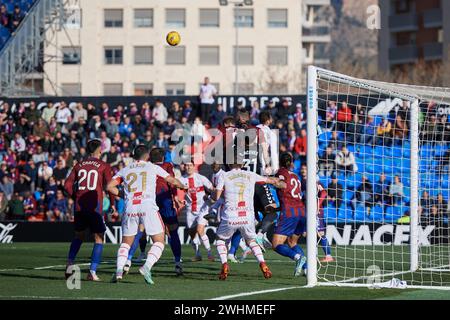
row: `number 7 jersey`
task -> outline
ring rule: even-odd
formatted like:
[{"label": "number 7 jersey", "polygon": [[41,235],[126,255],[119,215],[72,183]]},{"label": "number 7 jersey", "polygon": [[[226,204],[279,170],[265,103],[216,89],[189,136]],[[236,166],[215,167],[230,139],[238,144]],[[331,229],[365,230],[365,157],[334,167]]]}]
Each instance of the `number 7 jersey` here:
[{"label": "number 7 jersey", "polygon": [[170,174],[161,167],[150,162],[142,161],[133,161],[133,162],[119,171],[113,178],[120,183],[124,183],[124,189],[126,205],[127,210],[131,209],[134,206],[144,203],[148,203],[149,207],[156,212],[159,210],[156,201],[156,186],[157,178],[160,177],[164,179]]}]

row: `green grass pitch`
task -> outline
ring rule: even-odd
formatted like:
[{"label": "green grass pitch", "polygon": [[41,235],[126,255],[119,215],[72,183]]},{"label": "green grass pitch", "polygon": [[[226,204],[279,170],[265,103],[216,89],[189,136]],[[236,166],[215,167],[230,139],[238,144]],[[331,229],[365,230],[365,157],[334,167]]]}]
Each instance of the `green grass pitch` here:
[{"label": "green grass pitch", "polygon": [[[156,285],[150,286],[146,285],[136,266],[132,267],[130,274],[126,276],[123,282],[115,284],[109,282],[115,269],[116,245],[106,244],[103,256],[103,262],[97,271],[103,282],[97,283],[85,281],[92,244],[85,244],[79,252],[77,263],[81,264],[82,275],[81,290],[69,290],[64,279],[65,260],[69,243],[15,243],[11,244],[0,244],[0,299],[209,299],[230,296],[231,299],[296,299],[300,300],[343,299],[450,299],[450,291],[407,289],[403,290],[391,289],[371,290],[366,288],[318,287],[305,289],[306,277],[293,278],[294,263],[269,249],[266,254],[266,259],[273,273],[273,278],[267,280],[263,278],[258,266],[252,255],[242,264],[231,264],[231,273],[226,281],[217,280],[220,267],[219,262],[190,262],[193,250],[188,246],[183,246],[184,266],[185,276],[175,277],[170,248],[166,247],[162,258],[154,268],[153,277]],[[260,291],[278,289],[290,288],[286,290],[265,293]]]}]

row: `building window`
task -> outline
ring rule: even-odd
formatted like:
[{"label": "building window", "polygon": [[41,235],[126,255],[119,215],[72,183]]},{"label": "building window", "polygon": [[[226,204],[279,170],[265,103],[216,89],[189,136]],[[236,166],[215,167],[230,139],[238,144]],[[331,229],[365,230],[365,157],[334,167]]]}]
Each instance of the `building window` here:
[{"label": "building window", "polygon": [[123,48],[121,47],[105,47],[104,51],[105,63],[106,64],[111,65],[115,64],[119,65],[123,63]]},{"label": "building window", "polygon": [[200,46],[199,49],[199,64],[202,65],[218,65],[219,63],[219,47],[217,46]]},{"label": "building window", "polygon": [[147,64],[153,64],[153,47],[151,46],[138,46],[134,47],[134,63],[138,65]]},{"label": "building window", "polygon": [[234,12],[234,26],[237,27],[245,27],[252,28],[254,24],[253,9],[235,9]]},{"label": "building window", "polygon": [[121,9],[105,9],[104,12],[104,27],[107,28],[122,28],[123,26],[123,10]]},{"label": "building window", "polygon": [[165,60],[167,65],[184,65],[185,63],[185,47],[183,46],[178,46],[176,47],[166,47],[165,50]]},{"label": "building window", "polygon": [[82,25],[82,9],[77,6],[68,6],[65,11],[66,17],[65,23],[64,24],[66,29],[73,29],[78,30],[76,29],[81,29]]},{"label": "building window", "polygon": [[151,83],[135,83],[134,86],[134,95],[139,96],[152,96],[153,94],[153,84]]},{"label": "building window", "polygon": [[74,65],[81,64],[81,47],[77,46],[78,47],[62,47],[63,61],[62,63],[65,65],[76,64]]},{"label": "building window", "polygon": [[220,17],[220,13],[219,9],[200,9],[199,19],[200,19],[199,23],[200,27],[219,27],[220,25],[220,20],[219,15]]},{"label": "building window", "polygon": [[153,9],[135,9],[134,12],[134,27],[137,28],[146,28],[153,27]]},{"label": "building window", "polygon": [[238,83],[236,86],[236,83],[233,83],[233,92],[245,95],[249,95],[254,94],[254,84],[252,83]]},{"label": "building window", "polygon": [[103,86],[103,94],[106,96],[119,96],[123,95],[123,84],[121,83],[104,83]]},{"label": "building window", "polygon": [[81,83],[62,83],[61,86],[61,94],[64,96],[81,96]]},{"label": "building window", "polygon": [[177,28],[184,28],[186,24],[185,9],[166,9],[166,27]]},{"label": "building window", "polygon": [[166,95],[185,95],[185,84],[183,83],[167,83],[165,86]]},{"label": "building window", "polygon": [[287,9],[268,9],[268,27],[271,28],[287,28],[288,24],[288,13]]},{"label": "building window", "polygon": [[233,50],[233,64],[236,65],[236,64],[243,65],[253,65],[253,47],[251,46],[240,46],[236,48],[234,45]]},{"label": "building window", "polygon": [[287,65],[288,63],[288,48],[284,46],[269,46],[267,49],[267,64],[270,65]]}]

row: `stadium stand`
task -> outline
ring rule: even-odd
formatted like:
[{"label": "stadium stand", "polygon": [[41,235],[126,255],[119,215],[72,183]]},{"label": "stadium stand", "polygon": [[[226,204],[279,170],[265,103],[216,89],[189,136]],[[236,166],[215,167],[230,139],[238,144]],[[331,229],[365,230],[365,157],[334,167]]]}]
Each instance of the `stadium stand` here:
[{"label": "stadium stand", "polygon": [[3,0],[0,4],[0,51],[12,35],[14,37],[14,32],[17,28],[32,6],[36,0]]}]

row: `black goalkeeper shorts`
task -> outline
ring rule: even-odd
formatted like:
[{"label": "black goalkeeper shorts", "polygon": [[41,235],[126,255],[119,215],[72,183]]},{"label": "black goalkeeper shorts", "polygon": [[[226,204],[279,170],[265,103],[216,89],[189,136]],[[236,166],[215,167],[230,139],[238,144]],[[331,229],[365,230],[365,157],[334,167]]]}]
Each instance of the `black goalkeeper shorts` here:
[{"label": "black goalkeeper shorts", "polygon": [[269,205],[275,204],[275,201],[273,197],[270,189],[268,185],[266,184],[256,184],[255,187],[254,199],[254,203],[255,215],[258,211],[260,212],[264,214],[265,214],[265,208]]}]

